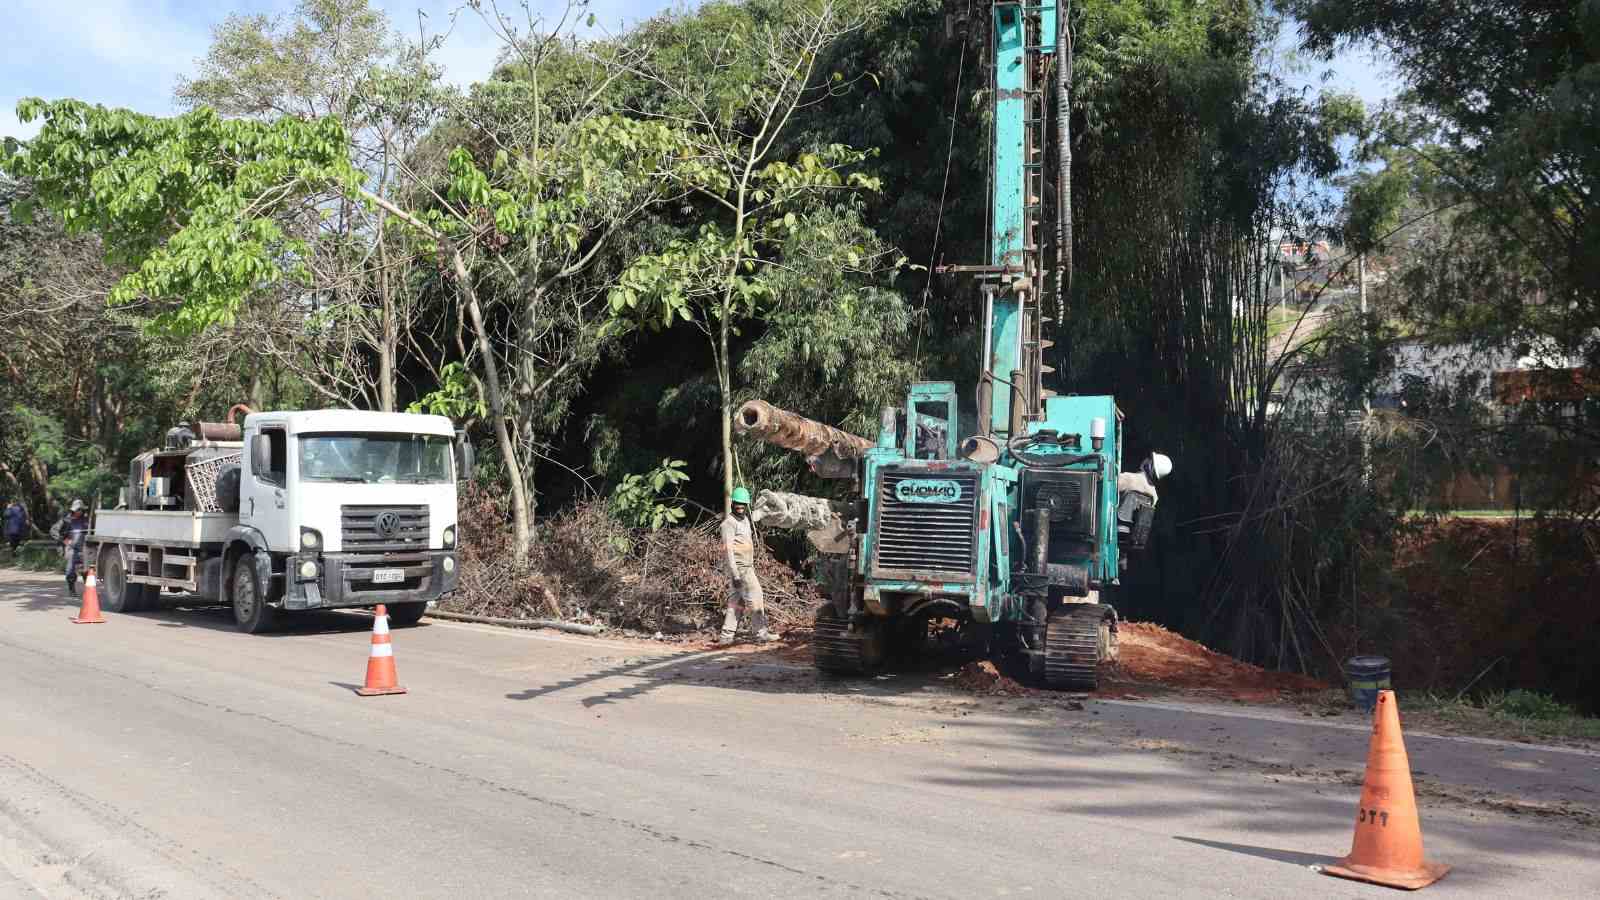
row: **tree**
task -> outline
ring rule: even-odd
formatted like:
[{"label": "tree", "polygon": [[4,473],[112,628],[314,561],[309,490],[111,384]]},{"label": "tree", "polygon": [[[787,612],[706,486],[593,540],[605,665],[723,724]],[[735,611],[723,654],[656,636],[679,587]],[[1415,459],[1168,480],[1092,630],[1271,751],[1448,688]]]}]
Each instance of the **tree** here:
[{"label": "tree", "polygon": [[[0,177],[0,294],[7,298],[0,315],[0,492],[26,499],[38,521],[47,518],[47,501],[77,498],[115,500],[121,461],[177,421],[196,387],[179,377],[169,349],[143,335],[138,311],[106,309],[105,297],[118,278],[104,263],[99,242],[92,236],[68,236],[55,218],[43,212],[17,214],[35,199],[29,185]],[[218,378],[222,391],[229,380]]]},{"label": "tree", "polygon": [[[1495,3],[1479,0],[1443,5],[1401,0],[1349,4],[1303,0],[1292,5],[1306,23],[1306,47],[1325,54],[1344,44],[1371,42],[1383,48],[1408,84],[1405,94],[1375,119],[1362,149],[1371,170],[1352,191],[1350,239],[1375,253],[1399,253],[1394,279],[1405,291],[1401,309],[1410,329],[1441,344],[1471,344],[1489,355],[1514,354],[1548,368],[1600,367],[1600,272],[1591,262],[1600,252],[1600,61],[1600,8],[1593,3]],[[1600,515],[1600,486],[1591,463],[1600,452],[1600,403],[1593,399],[1546,411],[1528,403],[1511,434],[1539,439],[1540,446],[1507,450],[1551,489],[1530,501],[1593,518]]]},{"label": "tree", "polygon": [[[213,42],[195,77],[180,79],[175,97],[187,109],[211,108],[223,116],[269,121],[284,116],[337,119],[349,138],[348,157],[370,191],[407,208],[416,204],[427,180],[441,174],[443,156],[424,152],[424,140],[451,99],[427,59],[433,44],[410,45],[391,33],[387,17],[364,0],[302,0],[291,17],[232,14],[214,30]],[[306,243],[307,283],[293,283],[253,301],[241,330],[260,334],[253,348],[304,376],[328,400],[396,409],[399,357],[417,344],[411,332],[420,314],[409,276],[416,263],[406,232],[385,228],[388,211],[334,194],[289,211],[284,227]],[[427,366],[431,356],[416,349],[411,357]]]},{"label": "tree", "polygon": [[[1399,179],[1425,178],[1439,207],[1453,207],[1452,228],[1470,242],[1470,231],[1489,236],[1498,246],[1491,278],[1463,281],[1432,297],[1436,315],[1462,315],[1512,342],[1540,333],[1562,349],[1600,366],[1600,273],[1590,262],[1600,250],[1600,116],[1600,14],[1593,3],[1506,3],[1475,0],[1451,5],[1402,0],[1357,3],[1299,0],[1290,6],[1306,21],[1306,48],[1323,54],[1349,43],[1374,42],[1388,53],[1409,87],[1404,101],[1377,121],[1367,153],[1397,169]],[[1403,202],[1403,195],[1391,191],[1385,198],[1390,206]],[[1355,237],[1372,242],[1382,235],[1369,232]]]},{"label": "tree", "polygon": [[[709,343],[720,399],[724,506],[735,484],[737,465],[732,442],[733,393],[731,340],[743,321],[759,319],[774,295],[773,277],[784,265],[772,255],[788,234],[800,228],[808,204],[841,191],[877,188],[877,180],[850,169],[869,155],[842,144],[821,145],[783,160],[775,155],[798,111],[836,92],[844,76],[818,77],[818,59],[834,42],[862,26],[863,19],[835,0],[806,0],[754,15],[715,3],[672,45],[626,67],[651,92],[633,109],[634,115],[671,123],[686,136],[688,157],[679,172],[695,196],[704,202],[704,214],[694,232],[634,261],[611,296],[612,312],[662,329],[681,321],[699,330]],[[880,266],[863,247],[830,245],[826,251],[838,267]]]}]

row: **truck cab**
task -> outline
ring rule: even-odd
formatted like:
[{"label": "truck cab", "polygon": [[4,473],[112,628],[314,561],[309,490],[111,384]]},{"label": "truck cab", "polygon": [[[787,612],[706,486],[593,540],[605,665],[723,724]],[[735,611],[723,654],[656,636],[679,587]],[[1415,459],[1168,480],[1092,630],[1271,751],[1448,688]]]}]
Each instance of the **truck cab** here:
[{"label": "truck cab", "polygon": [[[250,414],[245,418],[239,479],[237,525],[230,529],[224,569],[231,575],[225,588],[237,607],[241,592],[264,588],[265,605],[289,610],[390,605],[397,619],[420,613],[426,603],[455,588],[458,579],[456,503],[457,441],[451,422],[445,417],[331,410],[325,411]],[[253,575],[236,562],[249,555],[261,570],[263,555],[272,570]]]}]

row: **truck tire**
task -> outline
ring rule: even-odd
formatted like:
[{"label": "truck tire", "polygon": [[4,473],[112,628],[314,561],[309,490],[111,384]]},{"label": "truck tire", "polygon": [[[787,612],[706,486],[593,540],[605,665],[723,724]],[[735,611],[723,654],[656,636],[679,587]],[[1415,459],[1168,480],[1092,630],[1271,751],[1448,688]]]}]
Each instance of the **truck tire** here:
[{"label": "truck tire", "polygon": [[146,609],[148,586],[141,584],[129,584],[122,549],[118,544],[102,544],[98,557],[97,568],[97,579],[100,583],[100,602],[103,609],[115,613],[137,612]]},{"label": "truck tire", "polygon": [[272,630],[278,624],[278,611],[268,605],[270,599],[270,587],[264,588],[260,581],[253,554],[245,553],[234,560],[231,580],[233,608],[237,627],[243,632],[249,634],[260,634]]},{"label": "truck tire", "polygon": [[425,614],[427,606],[426,602],[417,602],[413,603],[400,603],[387,605],[390,627],[403,628],[412,627],[418,624]]}]

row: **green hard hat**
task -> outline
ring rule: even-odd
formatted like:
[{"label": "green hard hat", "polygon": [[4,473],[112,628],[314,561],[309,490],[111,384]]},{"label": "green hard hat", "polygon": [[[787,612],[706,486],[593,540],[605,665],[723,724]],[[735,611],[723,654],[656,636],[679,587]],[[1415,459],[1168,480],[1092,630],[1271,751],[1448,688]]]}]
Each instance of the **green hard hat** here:
[{"label": "green hard hat", "polygon": [[731,502],[737,504],[742,504],[749,505],[751,501],[751,495],[745,487],[741,486],[735,488],[731,495]]}]

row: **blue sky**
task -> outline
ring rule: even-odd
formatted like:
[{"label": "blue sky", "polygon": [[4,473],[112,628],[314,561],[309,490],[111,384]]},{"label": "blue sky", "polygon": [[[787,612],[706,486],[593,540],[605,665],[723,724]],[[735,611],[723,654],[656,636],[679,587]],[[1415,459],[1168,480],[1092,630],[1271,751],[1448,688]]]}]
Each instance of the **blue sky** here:
[{"label": "blue sky", "polygon": [[[194,61],[205,54],[212,28],[230,13],[284,13],[293,9],[294,0],[227,0],[217,3],[194,0],[8,0],[0,18],[8,31],[7,53],[0,61],[0,136],[30,137],[38,125],[22,126],[15,119],[15,102],[24,96],[71,97],[160,115],[173,112],[172,93],[177,77],[192,70]],[[1392,74],[1387,65],[1363,52],[1346,52],[1330,66],[1318,63],[1292,73],[1292,83],[1352,91],[1373,103],[1392,95]],[[452,82],[463,85],[482,78],[490,70],[500,43],[473,11],[462,9],[438,57]],[[426,26],[436,33],[451,27],[452,12],[464,6],[461,0],[373,0],[388,12],[396,28],[415,36],[419,10],[427,14]],[[592,0],[589,8],[597,17],[597,26],[612,31],[683,3],[679,0]],[[557,17],[566,7],[565,0],[530,0],[535,13]],[[502,9],[519,10],[517,0],[500,0]]]}]

